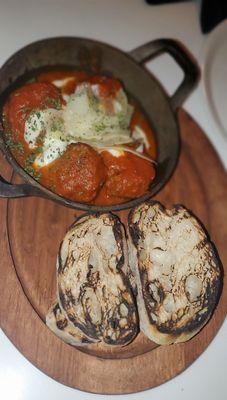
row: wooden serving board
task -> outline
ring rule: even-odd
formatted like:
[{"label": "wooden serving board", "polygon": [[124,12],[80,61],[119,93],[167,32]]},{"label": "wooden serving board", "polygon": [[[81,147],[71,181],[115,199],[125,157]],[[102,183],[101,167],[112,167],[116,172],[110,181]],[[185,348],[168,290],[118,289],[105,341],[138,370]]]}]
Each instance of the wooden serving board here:
[{"label": "wooden serving board", "polygon": [[[80,213],[47,200],[36,198],[9,200],[0,200],[0,213],[1,217],[0,236],[1,261],[0,266],[0,288],[1,298],[0,307],[1,327],[18,349],[35,365],[48,375],[66,385],[86,391],[97,393],[131,393],[154,387],[177,375],[193,362],[204,350],[216,334],[225,317],[227,308],[227,297],[226,282],[218,305],[212,318],[202,331],[187,343],[168,346],[158,346],[140,333],[132,343],[120,349],[94,344],[83,349],[75,348],[58,339],[45,325],[45,316],[49,307],[56,297],[56,280],[55,263],[59,244],[67,228]],[[175,203],[180,203],[193,210],[205,225],[218,249],[224,268],[227,268],[227,177],[215,151],[199,127],[182,109],[179,114],[182,140],[182,149],[179,163],[174,175],[166,186],[156,197],[160,201],[168,207]],[[1,171],[5,170],[5,178],[10,179],[12,172],[5,160],[1,157]],[[123,222],[127,221],[127,211],[117,213]],[[13,177],[14,182],[20,182],[19,177]]]}]

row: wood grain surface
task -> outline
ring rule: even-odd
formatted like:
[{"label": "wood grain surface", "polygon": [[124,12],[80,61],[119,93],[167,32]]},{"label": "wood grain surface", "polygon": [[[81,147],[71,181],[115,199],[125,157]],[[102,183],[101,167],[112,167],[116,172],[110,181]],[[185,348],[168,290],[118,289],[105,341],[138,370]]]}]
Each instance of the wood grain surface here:
[{"label": "wood grain surface", "polygon": [[[62,383],[82,390],[97,393],[127,393],[136,392],[156,386],[175,376],[189,366],[204,350],[216,334],[225,317],[227,309],[227,292],[225,283],[219,303],[211,319],[202,331],[187,343],[168,346],[157,346],[140,333],[132,343],[120,349],[93,344],[82,350],[66,344],[55,336],[45,325],[45,316],[49,307],[56,297],[56,278],[55,265],[58,248],[67,228],[81,212],[58,205],[51,201],[35,198],[8,200],[0,199],[0,213],[1,217],[0,234],[1,261],[0,266],[1,277],[0,282],[1,297],[0,308],[0,321],[2,329],[19,350],[35,365],[48,375]],[[182,147],[179,164],[167,186],[155,197],[169,208],[173,204],[180,203],[191,209],[203,222],[218,250],[225,270],[227,266],[227,177],[215,151],[199,127],[182,109],[178,115],[181,129]],[[4,171],[4,177],[10,179],[13,171],[1,156],[1,171]],[[123,222],[127,221],[127,211],[117,213]],[[20,177],[13,177],[14,182],[20,182]]]}]

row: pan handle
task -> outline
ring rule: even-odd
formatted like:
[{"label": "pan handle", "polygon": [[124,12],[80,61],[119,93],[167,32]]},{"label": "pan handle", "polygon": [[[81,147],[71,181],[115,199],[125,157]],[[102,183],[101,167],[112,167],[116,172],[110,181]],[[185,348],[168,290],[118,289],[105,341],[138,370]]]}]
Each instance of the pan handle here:
[{"label": "pan handle", "polygon": [[179,42],[175,40],[169,39],[157,39],[140,46],[133,50],[128,53],[136,62],[140,64],[145,62],[163,53],[167,53],[173,57],[173,58],[182,69],[184,73],[184,78],[182,82],[170,99],[171,105],[174,111],[181,106],[190,93],[194,88],[199,80],[200,74],[199,68],[196,62],[186,48]]},{"label": "pan handle", "polygon": [[32,185],[28,184],[12,184],[8,182],[1,176],[0,177],[0,198],[16,198],[27,197],[31,196],[40,195],[40,194]]},{"label": "pan handle", "polygon": [[[40,195],[40,191],[35,187],[30,184],[25,183],[21,184],[12,184],[4,179],[0,174],[0,198],[16,198],[32,196],[38,196]],[[10,162],[11,157],[8,155],[7,157],[6,151],[6,147],[3,138],[3,131],[2,126],[0,121],[0,149],[3,156],[4,157]]]}]

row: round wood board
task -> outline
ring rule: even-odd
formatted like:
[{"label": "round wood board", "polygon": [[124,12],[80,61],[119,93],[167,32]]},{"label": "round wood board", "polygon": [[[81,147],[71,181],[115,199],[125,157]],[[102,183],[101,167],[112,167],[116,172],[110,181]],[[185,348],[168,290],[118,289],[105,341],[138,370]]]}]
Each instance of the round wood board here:
[{"label": "round wood board", "polygon": [[[37,198],[28,198],[7,201],[2,199],[0,203],[1,224],[0,231],[1,262],[0,267],[1,278],[0,283],[1,300],[0,307],[1,327],[18,349],[37,367],[51,377],[64,384],[82,390],[95,393],[115,394],[136,392],[154,387],[177,375],[187,367],[202,353],[218,331],[225,317],[227,308],[227,298],[226,281],[218,305],[211,319],[201,332],[188,342],[169,346],[159,346],[148,340],[141,332],[132,343],[119,350],[112,347],[102,347],[98,345],[90,345],[82,350],[66,344],[55,336],[44,324],[45,314],[56,296],[55,262],[59,244],[67,228],[80,213],[46,200]],[[206,227],[219,252],[224,268],[227,268],[227,248],[226,244],[227,230],[227,181],[226,174],[213,148],[199,127],[182,109],[179,114],[182,142],[182,149],[179,163],[174,175],[166,186],[156,197],[160,201],[168,207],[176,203],[180,203],[191,209],[199,217]],[[5,160],[1,157],[1,171],[4,167],[6,179],[10,179],[12,172]],[[127,211],[117,213],[123,222],[126,221]],[[20,182],[19,178],[15,176],[14,182]]]}]

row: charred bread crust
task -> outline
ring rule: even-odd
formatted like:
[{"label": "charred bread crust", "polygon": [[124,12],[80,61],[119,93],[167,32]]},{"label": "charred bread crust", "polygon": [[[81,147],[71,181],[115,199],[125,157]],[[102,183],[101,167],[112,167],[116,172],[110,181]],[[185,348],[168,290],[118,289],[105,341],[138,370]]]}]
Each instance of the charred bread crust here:
[{"label": "charred bread crust", "polygon": [[[111,213],[108,213],[110,217],[112,217],[114,221],[114,228],[113,230],[115,238],[120,244],[122,248],[122,260],[119,261],[119,269],[121,264],[123,265],[124,263],[124,257],[128,253],[124,251],[124,247],[122,237],[122,229],[123,231],[123,235],[125,235],[125,231],[124,226],[116,215]],[[79,227],[79,224],[82,224],[92,218],[98,218],[102,216],[103,215],[107,215],[107,213],[103,212],[99,212],[95,213],[87,213],[83,214],[76,218],[76,220],[69,227],[66,231],[66,234],[72,231],[74,227]],[[58,257],[58,268],[60,272],[62,269],[62,264],[59,255],[61,251],[61,248],[63,241],[60,243],[60,247]]]},{"label": "charred bread crust", "polygon": [[59,304],[73,325],[78,328],[87,336],[111,345],[126,345],[135,337],[138,331],[138,318],[135,300],[130,282],[126,242],[124,228],[117,216],[110,213],[87,214],[78,218],[67,233],[60,247],[58,258],[58,268],[57,272]]},{"label": "charred bread crust", "polygon": [[64,340],[67,343],[74,346],[83,346],[94,342],[94,340],[85,335],[82,331],[75,327],[74,327],[63,313],[58,303],[56,301],[50,308],[46,317],[46,324],[52,332],[56,334],[59,338]]},{"label": "charred bread crust", "polygon": [[[188,340],[198,332],[206,323],[210,317],[218,300],[222,285],[221,264],[214,246],[200,221],[188,210],[180,205],[175,205],[171,211],[167,210],[158,202],[150,201],[132,209],[128,217],[129,233],[129,248],[131,262],[136,278],[138,294],[137,299],[141,329],[146,335],[159,344],[168,344]],[[179,233],[176,243],[174,243],[174,234],[165,232],[177,230],[181,226],[183,238]],[[170,248],[170,238],[178,251],[183,254],[171,254]],[[146,249],[147,238],[153,236],[154,246]],[[161,227],[161,218],[163,218],[165,229],[159,234]],[[195,246],[190,249],[190,238],[195,241]],[[156,224],[156,218],[159,213],[160,223]],[[173,307],[178,303],[182,302],[182,307]],[[167,257],[172,258],[177,262],[169,262]],[[183,273],[180,279],[176,278],[179,273]],[[166,234],[166,241],[160,236]],[[146,219],[149,212],[152,218]],[[182,262],[189,263],[186,268]],[[194,298],[197,289],[198,296]],[[183,262],[178,258],[182,256]],[[165,258],[161,255],[165,252]],[[163,261],[160,263],[158,257]],[[149,258],[153,258],[152,263]],[[188,252],[187,245],[190,251]]]}]

